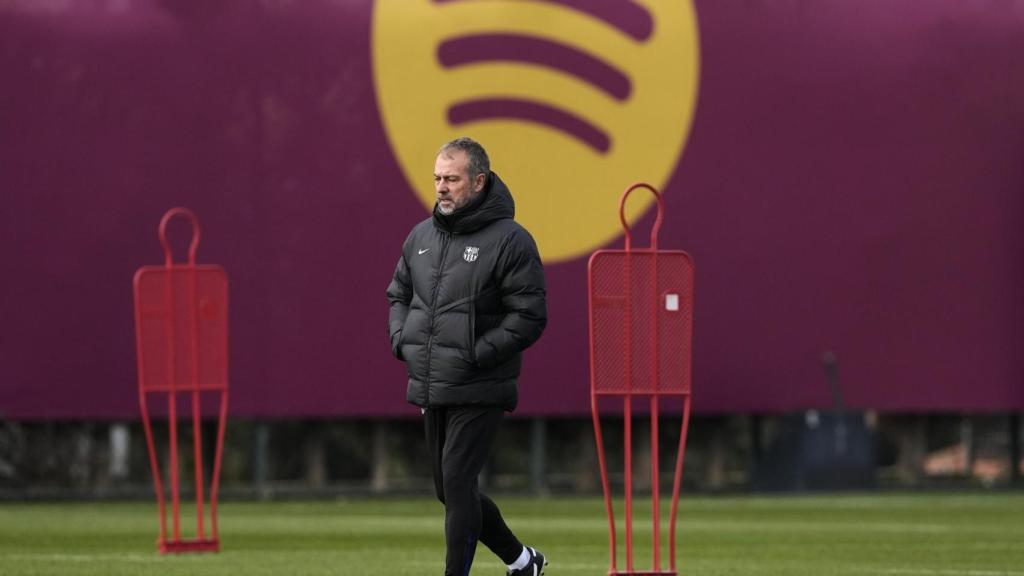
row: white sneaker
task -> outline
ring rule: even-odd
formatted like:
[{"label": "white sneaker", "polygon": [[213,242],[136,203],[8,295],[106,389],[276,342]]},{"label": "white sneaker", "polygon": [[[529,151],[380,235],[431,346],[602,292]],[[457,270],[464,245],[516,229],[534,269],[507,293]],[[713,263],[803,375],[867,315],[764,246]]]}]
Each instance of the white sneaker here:
[{"label": "white sneaker", "polygon": [[529,561],[525,567],[517,570],[508,570],[507,576],[539,576],[543,575],[548,563],[544,555],[533,548],[527,547],[526,548],[530,555]]}]

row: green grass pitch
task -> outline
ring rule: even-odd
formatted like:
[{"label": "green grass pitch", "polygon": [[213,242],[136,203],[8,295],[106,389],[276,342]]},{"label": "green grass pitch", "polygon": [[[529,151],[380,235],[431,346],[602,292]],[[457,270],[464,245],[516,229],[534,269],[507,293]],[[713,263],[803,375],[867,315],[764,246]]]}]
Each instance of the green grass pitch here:
[{"label": "green grass pitch", "polygon": [[[155,503],[0,503],[0,574],[191,575],[344,575],[419,576],[443,573],[443,514],[439,503],[426,499],[362,499],[310,502],[263,503],[229,502],[220,505],[221,553],[158,556],[155,546],[157,523]],[[829,575],[938,576],[1024,576],[1024,493],[965,494],[910,494],[683,498],[679,529],[680,574],[697,576],[736,575],[824,576]],[[528,544],[540,547],[550,558],[549,576],[604,575],[608,570],[607,527],[602,500],[594,498],[496,498],[510,525]],[[637,570],[650,567],[649,506],[635,511]],[[473,573],[499,576],[505,569],[484,546],[479,547]],[[194,516],[182,525],[194,527]]]}]

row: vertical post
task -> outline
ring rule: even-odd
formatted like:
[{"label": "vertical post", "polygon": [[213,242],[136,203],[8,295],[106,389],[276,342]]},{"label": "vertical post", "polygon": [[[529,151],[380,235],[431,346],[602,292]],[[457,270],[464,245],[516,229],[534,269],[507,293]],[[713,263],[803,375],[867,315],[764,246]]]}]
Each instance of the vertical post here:
[{"label": "vertical post", "polygon": [[625,511],[625,530],[626,564],[627,571],[633,572],[632,537],[632,413],[632,400],[631,395],[626,394],[624,398],[624,447]]},{"label": "vertical post", "polygon": [[1009,416],[1009,446],[1010,468],[1010,481],[1012,485],[1016,485],[1020,481],[1021,475],[1020,467],[1021,457],[1020,428],[1020,417],[1019,413],[1011,413]]},{"label": "vertical post", "polygon": [[178,470],[177,425],[176,402],[175,394],[172,389],[169,395],[169,401],[170,407],[169,411],[170,439],[169,448],[170,474],[170,478],[172,497],[172,523],[173,529],[172,534],[175,541],[181,540],[180,523],[180,492]]},{"label": "vertical post", "polygon": [[976,447],[973,418],[970,414],[961,416],[961,427],[960,425],[961,440],[965,449],[965,474],[968,479],[973,478],[973,474],[976,457]]},{"label": "vertical post", "polygon": [[73,435],[74,449],[74,456],[70,468],[70,478],[73,483],[84,486],[88,485],[93,470],[92,461],[93,443],[91,430],[93,425],[87,423],[75,428]]},{"label": "vertical post", "polygon": [[205,539],[204,518],[203,465],[200,402],[199,376],[198,325],[198,302],[195,261],[193,256],[188,265],[189,277],[189,305],[188,312],[190,336],[190,377],[192,405],[194,469],[197,524],[197,539]]},{"label": "vertical post", "polygon": [[166,541],[166,506],[163,482],[160,471],[153,433],[149,416],[146,396],[144,391],[140,391],[140,411],[142,416],[151,469],[153,476],[156,495],[158,504],[159,518],[159,546],[163,546]]},{"label": "vertical post", "polygon": [[750,470],[755,470],[762,457],[762,416],[759,414],[750,414],[749,419],[750,445]]},{"label": "vertical post", "polygon": [[625,341],[624,352],[625,360],[624,364],[626,391],[623,398],[624,406],[624,450],[625,532],[626,568],[628,572],[633,572],[632,527],[632,429],[633,356],[632,352],[633,334],[632,302],[631,239],[627,229],[625,240],[624,290],[625,298]]},{"label": "vertical post", "polygon": [[[652,291],[649,297],[651,309],[652,327],[649,333],[649,345],[651,356],[651,388],[653,392],[650,400],[651,412],[651,475],[653,539],[653,570],[661,571],[660,548],[661,537],[660,528],[659,429],[659,404],[658,397],[660,390],[660,371],[661,367],[659,353],[659,315],[661,311],[667,304],[663,302],[659,289],[660,282],[658,264],[658,254],[656,250],[656,236],[652,235],[651,242],[653,274]],[[661,213],[659,208],[659,219]]]},{"label": "vertical post", "polygon": [[305,477],[307,487],[319,490],[326,486],[326,455],[324,422],[315,419],[308,426],[304,440],[304,451]]},{"label": "vertical post", "polygon": [[716,491],[722,489],[725,485],[726,440],[725,435],[727,421],[725,416],[718,416],[708,419],[708,427],[711,431],[708,449],[709,455],[705,481],[706,487]]},{"label": "vertical post", "polygon": [[217,429],[217,442],[215,451],[213,471],[210,494],[211,510],[211,524],[212,536],[215,540],[219,538],[217,508],[219,489],[219,482],[223,452],[224,438],[227,419],[228,391],[225,387],[221,395],[221,405]]},{"label": "vertical post", "polygon": [[927,450],[927,441],[929,433],[928,415],[911,415],[898,420],[899,424],[897,428],[899,432],[899,451],[897,459],[897,468],[902,482],[913,486],[921,483],[924,467],[924,461]]},{"label": "vertical post", "polygon": [[[600,427],[600,420],[598,414],[598,405],[597,396],[592,389],[591,397],[592,407],[591,407],[598,461],[601,479],[609,525],[609,549],[611,573],[617,572],[616,541],[616,533],[612,500],[608,479],[603,440]],[[594,362],[591,358],[591,370],[593,371]]]},{"label": "vertical post", "polygon": [[270,433],[268,423],[261,421],[255,424],[253,448],[253,481],[254,487],[258,495],[262,498],[268,496],[268,464],[269,442]]},{"label": "vertical post", "polygon": [[659,407],[657,394],[653,394],[650,399],[651,409],[651,478],[652,510],[653,570],[657,572],[661,571],[660,556],[660,497],[659,474],[659,461],[658,454],[659,450],[658,435]]},{"label": "vertical post", "polygon": [[678,514],[678,505],[682,476],[690,412],[690,404],[691,398],[688,391],[684,396],[684,403],[679,445],[673,482],[673,492],[671,504],[669,527],[670,527],[669,541],[670,547],[670,570],[676,573],[676,525]]},{"label": "vertical post", "polygon": [[595,449],[596,440],[590,427],[583,427],[579,429],[579,434],[571,443],[573,451],[578,454],[578,458],[573,459],[573,465],[571,484],[572,490],[579,493],[595,492],[598,485],[592,472],[600,467]]},{"label": "vertical post", "polygon": [[389,487],[389,476],[390,452],[388,448],[388,424],[382,420],[375,420],[372,426],[372,455],[371,490],[378,494],[386,492]]},{"label": "vertical post", "polygon": [[549,489],[546,478],[546,454],[547,432],[546,419],[539,417],[535,417],[531,421],[530,464],[530,484],[532,495],[548,495]]},{"label": "vertical post", "polygon": [[108,472],[109,476],[115,480],[121,480],[127,477],[129,472],[128,462],[130,450],[130,436],[128,426],[122,422],[115,422],[110,425],[108,433],[109,435],[109,446],[110,456]]},{"label": "vertical post", "polygon": [[169,458],[170,478],[172,501],[172,536],[175,541],[180,540],[180,500],[178,472],[176,395],[177,381],[175,342],[175,330],[174,321],[176,317],[173,290],[172,266],[168,258],[165,288],[165,308],[167,315],[165,319],[166,357],[166,383],[168,387]]}]

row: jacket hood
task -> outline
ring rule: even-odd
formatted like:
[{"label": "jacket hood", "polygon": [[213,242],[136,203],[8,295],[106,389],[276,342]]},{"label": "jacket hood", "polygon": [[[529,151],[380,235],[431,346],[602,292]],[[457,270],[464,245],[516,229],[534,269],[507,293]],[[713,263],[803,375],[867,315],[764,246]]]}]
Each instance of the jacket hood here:
[{"label": "jacket hood", "polygon": [[490,171],[484,189],[478,198],[472,203],[457,210],[451,215],[441,214],[436,203],[433,212],[434,226],[451,233],[467,233],[475,231],[495,221],[503,219],[514,219],[515,211],[514,201],[508,188],[495,172]]}]

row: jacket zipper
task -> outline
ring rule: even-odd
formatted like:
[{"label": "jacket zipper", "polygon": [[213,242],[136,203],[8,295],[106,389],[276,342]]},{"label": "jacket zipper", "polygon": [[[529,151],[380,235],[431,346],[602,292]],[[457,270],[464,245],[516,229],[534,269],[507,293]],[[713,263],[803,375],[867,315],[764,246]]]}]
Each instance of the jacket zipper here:
[{"label": "jacket zipper", "polygon": [[429,331],[427,345],[426,374],[425,389],[425,406],[430,406],[429,397],[429,393],[431,381],[431,370],[432,342],[434,335],[434,331],[435,315],[437,311],[437,297],[441,280],[444,270],[444,265],[447,254],[447,247],[450,240],[450,234],[442,232],[441,256],[432,296],[431,302]]}]

